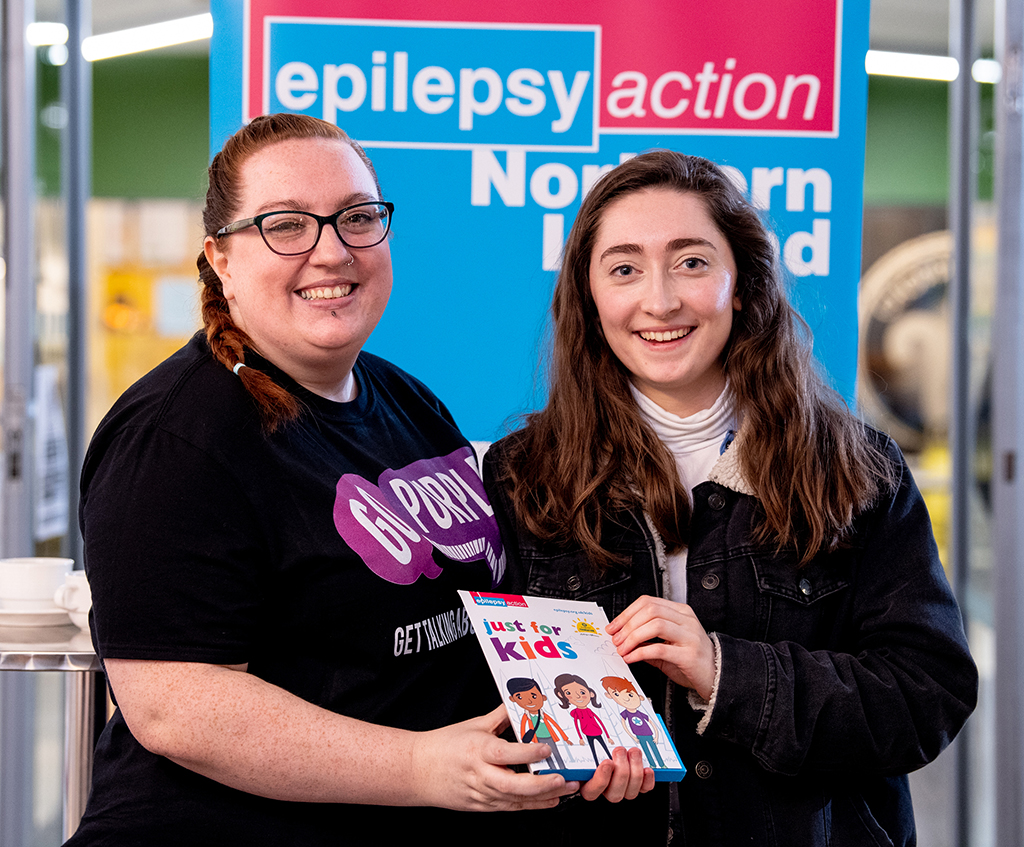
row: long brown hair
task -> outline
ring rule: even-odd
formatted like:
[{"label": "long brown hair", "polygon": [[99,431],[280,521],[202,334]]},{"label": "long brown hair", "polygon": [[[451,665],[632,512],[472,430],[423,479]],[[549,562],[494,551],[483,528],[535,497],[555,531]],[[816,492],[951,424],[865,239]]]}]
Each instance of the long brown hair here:
[{"label": "long brown hair", "polygon": [[[242,166],[250,157],[270,145],[292,139],[334,139],[349,145],[368,168],[380,197],[380,185],[373,165],[361,147],[337,126],[313,117],[299,114],[280,113],[257,117],[233,135],[213,159],[209,169],[208,189],[203,215],[204,234],[216,238],[217,231],[231,222],[238,216]],[[245,351],[254,347],[248,335],[233,323],[220,279],[202,251],[197,260],[201,290],[201,313],[208,341],[214,357],[230,370],[245,362]],[[265,430],[271,432],[299,416],[300,407],[295,397],[266,373],[255,368],[238,368],[237,374],[256,403]]]},{"label": "long brown hair", "polygon": [[872,503],[893,472],[841,398],[823,382],[812,359],[809,330],[786,298],[776,249],[760,217],[729,178],[712,161],[660,149],[627,160],[598,181],[583,202],[567,240],[552,305],[554,337],[549,366],[549,397],[545,408],[526,417],[526,427],[510,440],[508,474],[516,515],[529,532],[546,541],[577,542],[600,567],[612,566],[618,558],[601,545],[607,515],[640,506],[647,512],[670,551],[686,546],[692,506],[671,455],[643,419],[629,388],[629,374],[605,342],[589,284],[590,259],[596,234],[606,208],[619,197],[656,186],[698,195],[732,249],[737,268],[736,292],[741,302],[725,352],[724,366],[742,423],[741,469],[764,509],[764,521],[754,532],[757,540],[797,549],[802,563],[823,549],[833,550],[847,535],[854,517]]}]

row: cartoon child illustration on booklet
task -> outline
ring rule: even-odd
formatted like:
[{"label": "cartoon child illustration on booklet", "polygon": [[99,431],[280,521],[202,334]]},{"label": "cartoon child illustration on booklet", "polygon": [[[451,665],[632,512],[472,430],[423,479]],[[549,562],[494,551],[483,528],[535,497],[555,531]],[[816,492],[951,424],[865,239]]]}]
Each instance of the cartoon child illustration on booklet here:
[{"label": "cartoon child illustration on booklet", "polygon": [[564,770],[566,767],[557,747],[556,741],[560,740],[568,744],[572,744],[565,732],[553,718],[541,709],[548,698],[543,694],[535,680],[527,678],[512,678],[505,683],[509,693],[509,699],[524,710],[520,727],[520,737],[522,742],[547,743],[553,754],[545,760],[549,768],[556,769],[553,760],[557,762],[557,769]]},{"label": "cartoon child illustration on booklet", "polygon": [[563,709],[569,709],[571,705],[576,707],[570,712],[581,744],[585,736],[596,764],[599,764],[595,743],[600,742],[610,760],[611,754],[603,736],[607,736],[612,741],[610,734],[598,715],[590,707],[591,702],[595,708],[600,708],[596,693],[582,677],[572,674],[561,674],[554,679],[555,695]]},{"label": "cartoon child illustration on booklet", "polygon": [[633,683],[621,677],[608,676],[603,678],[601,682],[607,696],[616,702],[623,709],[620,714],[624,728],[634,738],[646,757],[651,767],[665,769],[665,764],[657,745],[659,738],[657,722],[639,708],[645,699],[636,689]]}]

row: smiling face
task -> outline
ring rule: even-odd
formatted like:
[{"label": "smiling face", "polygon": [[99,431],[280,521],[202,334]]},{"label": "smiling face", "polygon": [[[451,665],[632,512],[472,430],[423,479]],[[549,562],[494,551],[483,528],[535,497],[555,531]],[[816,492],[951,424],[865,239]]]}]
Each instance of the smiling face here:
[{"label": "smiling face", "polygon": [[[328,397],[349,373],[358,353],[384,312],[392,288],[392,266],[387,240],[375,247],[349,250],[330,227],[326,227],[313,251],[299,256],[278,256],[267,247],[255,225],[219,239],[207,237],[204,247],[209,262],[220,278],[234,323],[249,335],[259,352],[310,390]],[[340,140],[312,138],[281,141],[262,148],[242,164],[238,207],[234,220],[278,210],[301,210],[325,216],[356,203],[380,199],[372,175],[352,147]]]},{"label": "smiling face", "polygon": [[643,699],[640,695],[633,691],[626,689],[621,690],[609,689],[605,689],[606,693],[618,704],[630,712],[636,711],[640,706]]},{"label": "smiling face", "polygon": [[535,686],[525,691],[517,692],[509,696],[510,700],[531,714],[536,714],[542,707],[547,698]]},{"label": "smiling face", "polygon": [[573,682],[562,686],[561,690],[569,702],[579,708],[586,708],[589,704],[592,698],[591,691],[585,686]]},{"label": "smiling face", "polygon": [[604,209],[590,256],[589,281],[603,335],[612,351],[629,372],[636,389],[665,409],[683,417],[711,407],[725,386],[723,359],[732,328],[733,312],[741,308],[736,291],[736,264],[728,241],[716,227],[699,195],[668,188],[651,188],[621,196]]}]

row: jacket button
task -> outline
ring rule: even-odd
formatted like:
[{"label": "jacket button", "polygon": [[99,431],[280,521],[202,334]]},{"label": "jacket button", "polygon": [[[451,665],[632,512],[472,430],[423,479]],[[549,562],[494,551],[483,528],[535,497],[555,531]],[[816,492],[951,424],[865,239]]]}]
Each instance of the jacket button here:
[{"label": "jacket button", "polygon": [[702,577],[701,584],[706,590],[712,590],[718,587],[720,583],[720,578],[715,574],[707,574]]},{"label": "jacket button", "polygon": [[708,505],[714,510],[720,510],[724,508],[726,502],[724,497],[718,492],[711,494],[708,498]]},{"label": "jacket button", "polygon": [[712,774],[712,767],[710,763],[702,760],[695,765],[694,771],[697,777],[704,779],[708,779]]},{"label": "jacket button", "polygon": [[578,576],[574,575],[569,577],[567,581],[567,586],[570,590],[575,591],[580,588],[582,583],[581,579]]},{"label": "jacket button", "polygon": [[812,591],[812,587],[810,582],[805,578],[801,579],[798,585],[799,589],[805,596],[809,596]]}]

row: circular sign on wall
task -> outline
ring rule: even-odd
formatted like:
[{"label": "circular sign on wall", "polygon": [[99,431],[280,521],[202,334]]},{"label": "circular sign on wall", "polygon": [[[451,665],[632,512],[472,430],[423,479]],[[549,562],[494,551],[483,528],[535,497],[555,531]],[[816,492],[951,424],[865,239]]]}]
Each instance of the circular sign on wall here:
[{"label": "circular sign on wall", "polygon": [[948,427],[948,393],[950,366],[948,296],[952,242],[949,231],[931,233],[903,242],[876,261],[862,278],[859,306],[858,402],[869,421],[892,435],[905,450],[920,450],[928,440],[944,437]]}]

